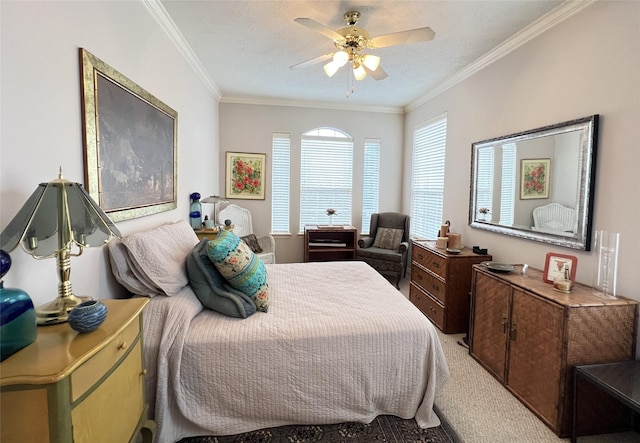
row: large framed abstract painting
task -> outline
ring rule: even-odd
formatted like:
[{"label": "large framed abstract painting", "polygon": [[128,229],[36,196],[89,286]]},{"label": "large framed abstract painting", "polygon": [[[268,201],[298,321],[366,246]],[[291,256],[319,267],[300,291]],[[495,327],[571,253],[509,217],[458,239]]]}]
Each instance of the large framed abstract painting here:
[{"label": "large framed abstract painting", "polygon": [[266,175],[265,165],[266,161],[266,154],[231,152],[226,152],[226,198],[231,199],[265,199],[265,190],[264,186]]},{"label": "large framed abstract painting", "polygon": [[88,192],[113,221],[121,221],[177,208],[177,112],[92,54],[81,48],[83,125],[84,134],[85,186]]}]

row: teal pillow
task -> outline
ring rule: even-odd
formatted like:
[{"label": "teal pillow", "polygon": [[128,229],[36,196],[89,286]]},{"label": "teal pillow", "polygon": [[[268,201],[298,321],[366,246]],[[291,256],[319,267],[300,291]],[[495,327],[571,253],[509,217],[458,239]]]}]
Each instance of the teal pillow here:
[{"label": "teal pillow", "polygon": [[245,318],[256,312],[256,306],[249,296],[231,287],[208,257],[207,252],[209,239],[202,239],[193,249],[187,258],[187,271],[189,283],[200,302],[207,308],[232,317]]},{"label": "teal pillow", "polygon": [[232,287],[242,292],[251,298],[259,311],[267,312],[269,303],[269,290],[265,265],[259,257],[252,251],[248,245],[233,233],[225,230],[220,232],[216,238],[208,242],[207,255],[221,274],[229,283]]}]

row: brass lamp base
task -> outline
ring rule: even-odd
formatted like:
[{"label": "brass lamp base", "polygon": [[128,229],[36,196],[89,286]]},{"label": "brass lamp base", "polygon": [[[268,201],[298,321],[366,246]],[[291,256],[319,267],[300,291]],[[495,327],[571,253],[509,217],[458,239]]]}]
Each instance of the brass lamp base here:
[{"label": "brass lamp base", "polygon": [[53,301],[44,305],[42,305],[36,308],[36,321],[38,325],[49,325],[67,322],[69,313],[72,310],[78,305],[86,301],[92,300],[92,297],[88,296],[81,296],[72,295],[68,296],[59,296]]}]

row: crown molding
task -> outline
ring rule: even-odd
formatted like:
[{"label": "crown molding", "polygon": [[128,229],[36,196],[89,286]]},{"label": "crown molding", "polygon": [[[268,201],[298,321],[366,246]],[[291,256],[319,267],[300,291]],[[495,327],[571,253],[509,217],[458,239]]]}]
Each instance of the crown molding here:
[{"label": "crown molding", "polygon": [[411,111],[422,105],[466,79],[520,47],[541,34],[594,3],[597,0],[570,0],[560,5],[521,30],[474,62],[469,65],[447,80],[421,97],[404,107],[405,112]]},{"label": "crown molding", "polygon": [[546,31],[594,3],[597,0],[569,0],[559,6],[524,28],[477,60],[422,96],[403,107],[370,106],[364,105],[346,105],[334,103],[279,99],[223,96],[216,84],[206,71],[180,31],[162,5],[159,0],[141,0],[143,4],[173,42],[195,72],[220,103],[228,103],[281,106],[302,107],[308,108],[373,112],[401,114],[406,113],[415,109],[510,53]]},{"label": "crown molding", "polygon": [[160,2],[160,0],[141,0],[143,4],[154,18],[160,25],[198,76],[215,97],[218,101],[223,95],[213,80],[208,74],[180,31],[165,9]]},{"label": "crown molding", "polygon": [[220,103],[243,104],[259,105],[280,106],[335,110],[383,113],[400,114],[404,114],[403,107],[380,106],[364,105],[352,105],[335,103],[311,101],[306,101],[291,99],[290,100],[280,99],[248,97],[241,97],[225,96],[220,99]]}]

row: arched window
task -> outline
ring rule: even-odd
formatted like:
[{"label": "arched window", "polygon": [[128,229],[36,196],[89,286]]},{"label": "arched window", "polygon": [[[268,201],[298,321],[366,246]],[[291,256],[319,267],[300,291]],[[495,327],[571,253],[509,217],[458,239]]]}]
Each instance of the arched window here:
[{"label": "arched window", "polygon": [[333,128],[320,127],[306,132],[301,139],[300,201],[300,219],[299,232],[304,232],[304,224],[327,224],[329,220],[325,209],[332,208],[336,210],[336,215],[332,218],[335,224],[351,224],[352,206],[353,140],[348,134]]}]

